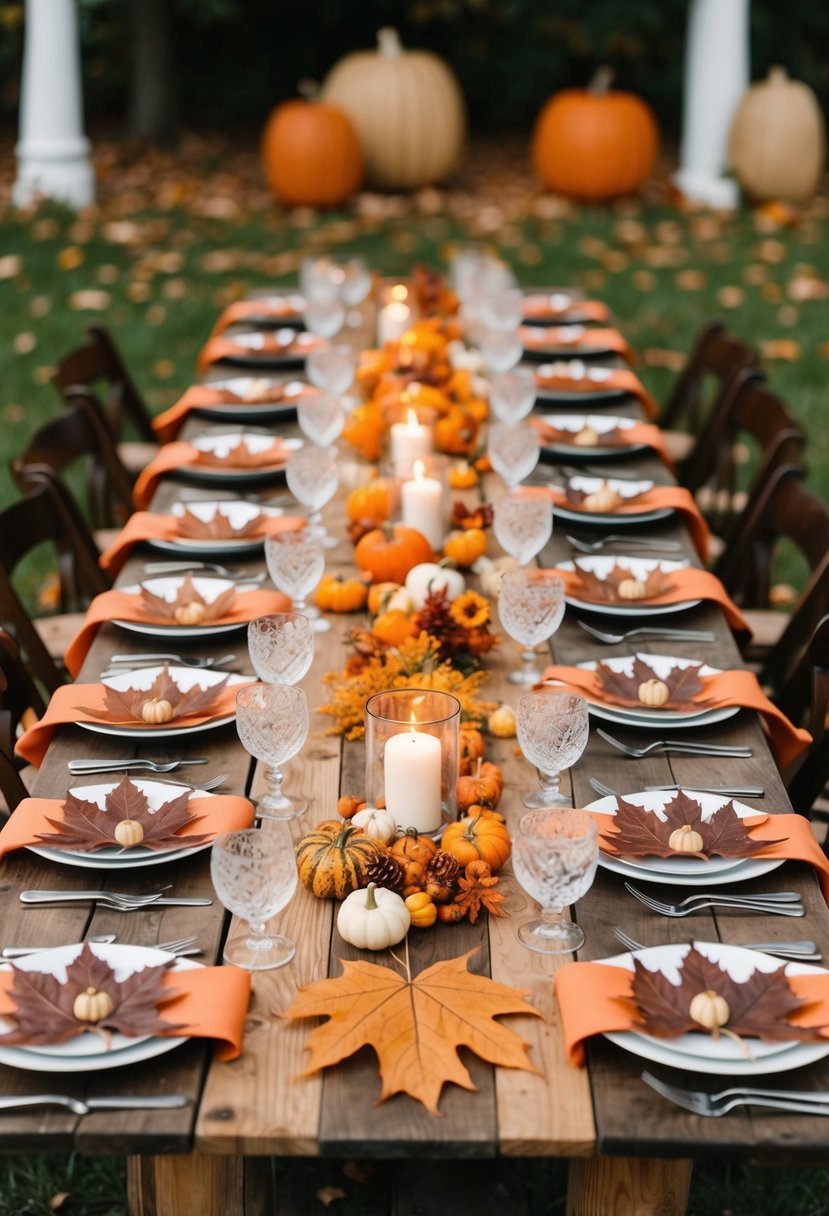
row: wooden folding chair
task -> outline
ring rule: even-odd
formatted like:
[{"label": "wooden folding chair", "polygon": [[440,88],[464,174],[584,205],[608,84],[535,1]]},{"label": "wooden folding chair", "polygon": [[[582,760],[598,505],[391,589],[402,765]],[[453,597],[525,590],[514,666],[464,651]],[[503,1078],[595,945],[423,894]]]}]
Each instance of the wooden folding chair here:
[{"label": "wooden folding chair", "polygon": [[[83,620],[83,611],[94,596],[108,588],[112,584],[98,564],[98,552],[84,521],[65,487],[47,470],[31,470],[32,489],[23,497],[0,511],[0,625],[11,633],[24,657],[32,676],[50,693],[65,681],[61,657]],[[46,543],[54,555],[58,592],[56,605],[60,614],[37,620],[28,612],[14,584],[19,565],[35,548]]]},{"label": "wooden folding chair", "polygon": [[796,811],[824,820],[829,820],[829,801],[824,793],[829,777],[829,732],[826,728],[829,709],[829,613],[820,619],[811,636],[803,662],[780,697],[779,703],[784,712],[800,720],[800,710],[808,706],[808,717],[804,723],[812,734],[814,741],[801,762],[788,777],[787,786],[790,799]]},{"label": "wooden folding chair", "polygon": [[117,453],[115,446],[95,404],[83,399],[74,399],[74,403],[61,414],[38,428],[24,449],[11,463],[10,468],[19,488],[24,491],[33,485],[32,473],[46,469],[61,479],[74,465],[82,461],[85,474],[85,493],[91,527],[95,529],[108,529],[121,526],[132,512],[132,482]]},{"label": "wooden folding chair", "polygon": [[704,324],[697,336],[685,366],[679,375],[657,421],[664,431],[668,450],[678,467],[680,479],[684,484],[684,467],[694,450],[697,439],[702,433],[713,407],[733,375],[743,368],[757,364],[755,352],[747,345],[727,332],[725,324],[716,318]]},{"label": "wooden folding chair", "polygon": [[[151,416],[109,332],[103,326],[93,325],[88,328],[84,343],[58,361],[52,379],[63,399],[83,394],[98,404],[121,460],[132,476],[141,471],[157,452],[158,446],[151,424]],[[128,426],[138,437],[137,441],[123,439]]]},{"label": "wooden folding chair", "polygon": [[8,812],[15,811],[17,804],[29,795],[14,750],[18,729],[23,730],[44,713],[46,706],[45,701],[31,677],[12,636],[4,630],[0,630],[0,793]]}]

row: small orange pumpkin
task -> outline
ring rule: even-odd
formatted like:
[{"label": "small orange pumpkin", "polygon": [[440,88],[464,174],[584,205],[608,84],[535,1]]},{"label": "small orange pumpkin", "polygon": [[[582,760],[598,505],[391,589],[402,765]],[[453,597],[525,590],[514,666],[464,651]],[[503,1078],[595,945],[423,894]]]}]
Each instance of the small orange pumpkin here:
[{"label": "small orange pumpkin", "polygon": [[466,460],[461,460],[453,465],[450,469],[449,474],[449,484],[452,489],[466,489],[475,487],[478,483],[479,478],[477,473],[473,466]]},{"label": "small orange pumpkin", "polygon": [[388,482],[382,478],[376,478],[350,492],[346,502],[346,511],[349,521],[353,522],[372,519],[377,525],[388,519],[390,507]]},{"label": "small orange pumpkin", "polygon": [[405,898],[405,903],[410,913],[412,926],[419,928],[428,928],[434,925],[437,918],[437,909],[430,896],[424,891],[418,891]]},{"label": "small orange pumpkin", "polygon": [[327,102],[293,99],[280,104],[270,115],[263,134],[262,151],[266,180],[279,201],[288,206],[332,207],[340,205],[358,189],[363,175],[363,157],[360,143],[351,121],[340,108]]},{"label": "small orange pumpkin", "polygon": [[461,773],[466,774],[472,772],[476,761],[484,756],[485,748],[485,741],[482,732],[474,727],[462,724],[459,735],[459,744]]},{"label": "small orange pumpkin", "polygon": [[467,456],[474,450],[477,438],[479,423],[464,409],[459,406],[452,406],[444,416],[437,419],[434,426],[434,442],[437,450],[452,455]]},{"label": "small orange pumpkin", "polygon": [[381,455],[386,433],[386,424],[382,413],[372,402],[357,406],[349,415],[342,432],[343,438],[367,460],[377,462]]},{"label": "small orange pumpkin", "polygon": [[391,846],[390,851],[399,861],[404,862],[410,860],[418,862],[425,867],[438,851],[438,846],[430,837],[418,834],[415,829],[408,829],[404,834],[397,838]]},{"label": "small orange pumpkin", "polygon": [[496,808],[501,796],[501,787],[498,782],[487,776],[476,774],[462,776],[457,780],[456,789],[458,809],[463,812],[467,812],[470,807],[476,804],[492,809]]},{"label": "small orange pumpkin", "polygon": [[323,577],[316,590],[314,599],[318,607],[324,611],[343,613],[358,611],[366,605],[368,590],[364,582],[357,578],[345,578],[341,575],[328,575]]},{"label": "small orange pumpkin", "polygon": [[434,555],[428,540],[417,530],[400,524],[392,526],[386,524],[367,533],[357,544],[354,551],[355,565],[375,582],[392,581],[403,584],[408,573],[415,565],[433,560]]},{"label": "small orange pumpkin", "polygon": [[510,853],[510,837],[506,826],[496,819],[478,815],[449,825],[444,832],[442,840],[442,848],[453,855],[464,867],[470,862],[480,859],[487,862],[495,873],[505,863]]},{"label": "small orange pumpkin", "polygon": [[455,902],[435,905],[436,909],[436,917],[443,923],[452,924],[456,924],[465,918],[466,912]]},{"label": "small orange pumpkin", "polygon": [[418,635],[419,629],[413,618],[399,609],[390,609],[380,614],[375,620],[372,627],[372,631],[377,638],[387,646],[398,646],[408,639]]},{"label": "small orange pumpkin", "polygon": [[465,568],[472,566],[477,559],[486,553],[487,545],[486,533],[482,529],[472,527],[464,530],[453,531],[446,539],[444,546],[444,553],[446,557],[451,559],[459,566]]}]

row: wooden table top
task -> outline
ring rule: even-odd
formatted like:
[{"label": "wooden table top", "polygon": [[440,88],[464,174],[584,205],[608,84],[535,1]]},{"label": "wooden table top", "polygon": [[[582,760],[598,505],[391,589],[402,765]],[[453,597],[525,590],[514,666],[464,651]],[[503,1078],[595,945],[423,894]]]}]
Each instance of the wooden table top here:
[{"label": "wooden table top", "polygon": [[[687,1157],[740,1154],[776,1163],[825,1159],[827,1125],[818,1119],[736,1113],[723,1120],[701,1120],[666,1104],[638,1080],[644,1063],[602,1039],[589,1044],[587,1069],[572,1069],[565,1057],[551,979],[559,964],[521,948],[514,930],[534,907],[512,878],[509,864],[503,873],[510,919],[487,919],[410,935],[413,971],[476,948],[471,967],[526,991],[544,1018],[510,1017],[509,1025],[527,1039],[536,1073],[493,1068],[465,1054],[478,1093],[446,1086],[437,1119],[405,1095],[376,1106],[380,1086],[374,1054],[366,1050],[321,1076],[299,1079],[310,1024],[281,1019],[299,985],[339,972],[339,960],[360,955],[340,939],[333,925],[336,906],[301,891],[275,923],[297,943],[296,959],[283,969],[255,974],[243,1053],[234,1063],[214,1063],[209,1046],[197,1040],[141,1065],[93,1074],[60,1076],[62,1093],[186,1093],[194,1105],[182,1111],[95,1114],[79,1119],[49,1110],[1,1120],[3,1152],[70,1150],[97,1153],[257,1155],[399,1157],[578,1156]],[[56,866],[27,852],[13,855],[4,863],[4,942],[48,945],[116,931],[119,941],[146,944],[196,932],[206,962],[219,961],[227,918],[217,898],[209,908],[169,908],[127,914],[76,906],[46,910],[21,907],[16,894],[25,887],[98,886],[100,872]],[[646,911],[625,892],[618,877],[602,870],[574,913],[588,936],[581,959],[619,954],[612,927],[619,925],[647,944],[701,940],[746,941],[808,935],[829,955],[829,914],[810,870],[789,865],[740,889],[795,887],[804,894],[805,919],[708,913],[675,922]],[[754,755],[747,760],[682,757],[627,760],[592,732],[586,752],[570,774],[575,806],[594,800],[590,775],[623,793],[659,782],[760,784],[767,790],[761,808],[770,812],[790,809],[757,719],[746,711],[713,727],[694,730],[694,739],[750,744]],[[158,740],[152,748],[74,728],[58,731],[32,792],[55,797],[68,788],[66,761],[74,756],[209,754],[211,762],[199,775],[228,772],[227,791],[258,794],[259,776],[230,725],[179,742]],[[318,821],[335,817],[338,794],[363,790],[363,746],[324,735],[328,720],[313,711],[311,731],[300,756],[286,767],[286,786],[308,796],[310,810],[290,827],[295,839]],[[169,881],[177,894],[213,894],[206,852],[186,861],[108,876],[105,885],[128,891],[156,890]],[[703,656],[719,667],[741,666],[739,653],[718,609],[702,605],[670,621],[714,630],[717,642],[704,648],[674,641],[666,649],[641,638],[633,650]],[[343,667],[345,635],[356,618],[334,616],[330,633],[318,635],[314,665],[303,683],[312,711],[325,699],[321,676]],[[492,739],[488,756],[505,769],[506,787],[501,808],[512,825],[521,811],[520,792],[535,782],[535,773],[516,752],[515,741]],[[570,609],[551,646],[556,660],[570,662],[629,651],[628,646],[601,647],[578,628]],[[98,633],[79,679],[93,680],[116,651],[150,649],[139,637],[106,624]],[[505,676],[517,661],[518,649],[506,638],[488,663],[487,699],[515,704],[518,695]],[[1,1067],[0,1095],[43,1092],[57,1079]],[[208,653],[238,652],[240,670],[249,671],[243,633],[222,636]],[[799,1086],[829,1089],[828,1061],[789,1078]],[[559,522],[543,558],[545,566],[572,556]],[[656,457],[638,456],[627,464],[660,482],[670,478]],[[343,536],[343,491],[325,511],[329,530]],[[656,526],[659,535],[676,537],[693,558],[686,531],[673,520]],[[158,489],[153,508],[162,510],[183,487],[168,479]],[[137,581],[148,554],[139,552],[127,563],[119,582]],[[351,548],[347,541],[329,556],[329,567],[351,568]],[[654,736],[620,727],[623,738],[647,740]],[[611,411],[639,415],[632,401]],[[187,424],[190,435],[206,425],[200,418]]]}]

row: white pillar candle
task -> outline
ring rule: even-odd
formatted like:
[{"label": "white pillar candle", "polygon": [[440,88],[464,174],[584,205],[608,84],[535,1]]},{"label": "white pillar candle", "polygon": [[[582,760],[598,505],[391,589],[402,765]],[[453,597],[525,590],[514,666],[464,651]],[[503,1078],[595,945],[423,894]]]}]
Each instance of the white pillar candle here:
[{"label": "white pillar candle", "polygon": [[383,346],[386,342],[398,340],[411,324],[411,311],[407,304],[397,300],[393,300],[378,311],[378,345]]},{"label": "white pillar candle", "polygon": [[425,476],[423,461],[415,460],[413,468],[414,479],[403,482],[401,491],[402,523],[406,526],[418,530],[429,542],[432,548],[439,551],[442,547],[445,535],[443,488],[439,480]]},{"label": "white pillar candle", "polygon": [[390,429],[390,454],[392,462],[403,461],[412,461],[432,453],[432,433],[430,427],[419,422],[414,410],[409,410],[405,422],[394,423]]},{"label": "white pillar candle", "polygon": [[441,744],[436,737],[416,730],[413,726],[387,739],[384,751],[384,786],[386,806],[401,829],[413,828],[422,833],[432,833],[439,829],[441,821]]}]

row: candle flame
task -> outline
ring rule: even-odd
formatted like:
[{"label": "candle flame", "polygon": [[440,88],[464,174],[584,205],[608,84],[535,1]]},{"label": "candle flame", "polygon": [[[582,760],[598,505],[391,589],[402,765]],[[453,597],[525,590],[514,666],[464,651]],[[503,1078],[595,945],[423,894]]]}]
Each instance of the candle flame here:
[{"label": "candle flame", "polygon": [[410,731],[411,735],[416,735],[416,730],[417,720],[413,711],[410,714]]},{"label": "candle flame", "polygon": [[408,290],[406,286],[402,284],[395,284],[390,291],[390,295],[393,300],[402,301],[406,301],[408,297]]},{"label": "candle flame", "polygon": [[415,460],[413,466],[413,472],[414,480],[421,481],[425,478],[425,466],[423,460]]},{"label": "candle flame", "polygon": [[407,412],[407,425],[410,430],[418,429],[419,423],[417,415],[413,408],[409,408]]}]

